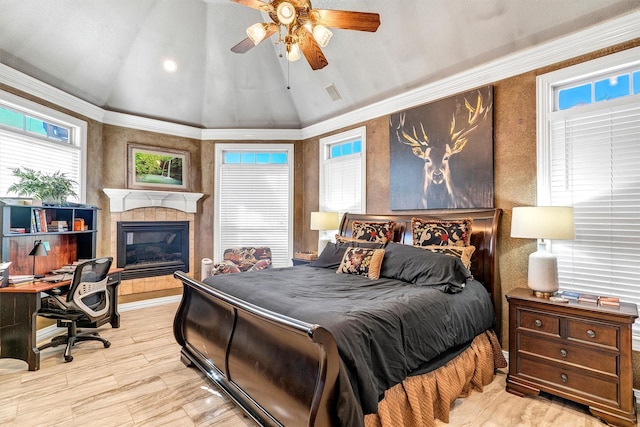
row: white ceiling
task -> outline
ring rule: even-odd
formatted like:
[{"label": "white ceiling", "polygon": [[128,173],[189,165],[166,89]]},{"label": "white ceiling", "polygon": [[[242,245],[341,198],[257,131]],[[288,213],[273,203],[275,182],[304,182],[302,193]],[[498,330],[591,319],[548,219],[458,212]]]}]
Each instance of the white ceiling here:
[{"label": "white ceiling", "polygon": [[[336,29],[329,44],[323,51],[330,65],[313,72],[304,59],[290,64],[278,55],[281,47],[267,40],[244,54],[231,53],[230,48],[246,37],[245,28],[256,22],[268,22],[269,18],[256,10],[224,0],[0,0],[0,62],[104,109],[210,129],[265,128],[300,129],[397,95],[467,69],[566,35],[640,9],[640,0],[316,0],[311,3],[316,8],[378,12],[382,22],[376,34]],[[162,61],[172,57],[178,64],[178,71],[172,75],[163,70]],[[334,102],[325,89],[333,83],[343,99]]]}]

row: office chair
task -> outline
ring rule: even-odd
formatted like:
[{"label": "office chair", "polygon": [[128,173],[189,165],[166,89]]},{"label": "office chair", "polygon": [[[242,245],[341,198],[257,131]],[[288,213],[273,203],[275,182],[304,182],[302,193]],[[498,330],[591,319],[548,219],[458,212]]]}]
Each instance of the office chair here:
[{"label": "office chair", "polygon": [[111,312],[110,301],[110,290],[107,286],[108,274],[113,260],[112,256],[89,260],[81,263],[76,266],[68,292],[64,294],[62,289],[55,288],[46,292],[48,296],[42,298],[41,308],[36,315],[56,320],[59,327],[67,326],[67,334],[55,337],[48,343],[38,347],[39,350],[60,345],[66,344],[64,355],[65,362],[71,362],[73,358],[70,353],[73,346],[80,341],[94,340],[102,342],[105,348],[110,347],[110,342],[99,336],[95,329],[88,331],[79,331],[76,324],[81,321],[96,322],[110,316]]}]

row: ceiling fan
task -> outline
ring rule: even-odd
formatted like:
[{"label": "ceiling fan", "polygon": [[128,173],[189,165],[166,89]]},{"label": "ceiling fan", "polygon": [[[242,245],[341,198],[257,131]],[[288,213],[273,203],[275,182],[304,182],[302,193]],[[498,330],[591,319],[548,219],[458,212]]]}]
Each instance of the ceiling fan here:
[{"label": "ceiling fan", "polygon": [[266,2],[259,0],[230,0],[232,1],[268,13],[273,23],[256,23],[247,29],[247,38],[230,49],[234,53],[244,53],[261,42],[278,33],[277,43],[284,43],[287,59],[292,62],[298,60],[303,54],[313,70],[323,69],[328,63],[321,49],[327,45],[333,33],[327,27],[362,31],[375,32],[380,24],[379,14],[375,13],[322,9],[313,9],[309,0],[273,0]]}]

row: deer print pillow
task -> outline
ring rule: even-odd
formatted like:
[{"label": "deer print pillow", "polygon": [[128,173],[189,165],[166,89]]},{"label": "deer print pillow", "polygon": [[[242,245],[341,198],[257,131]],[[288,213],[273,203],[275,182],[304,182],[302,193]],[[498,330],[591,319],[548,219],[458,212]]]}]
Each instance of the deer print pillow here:
[{"label": "deer print pillow", "polygon": [[412,228],[413,246],[421,247],[433,245],[446,246],[470,246],[472,218],[468,218],[460,220],[448,220],[424,219],[413,217],[411,223]]}]

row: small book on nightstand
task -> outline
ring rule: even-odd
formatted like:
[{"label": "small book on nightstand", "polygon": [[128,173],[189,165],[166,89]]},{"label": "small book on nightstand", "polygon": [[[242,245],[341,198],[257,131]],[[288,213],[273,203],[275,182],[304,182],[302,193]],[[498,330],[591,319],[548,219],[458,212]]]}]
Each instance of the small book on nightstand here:
[{"label": "small book on nightstand", "polygon": [[599,304],[603,306],[607,306],[618,307],[620,306],[620,302],[619,298],[615,297],[601,296],[599,299]]},{"label": "small book on nightstand", "polygon": [[578,298],[578,302],[588,303],[597,304],[599,299],[599,295],[581,293]]}]

